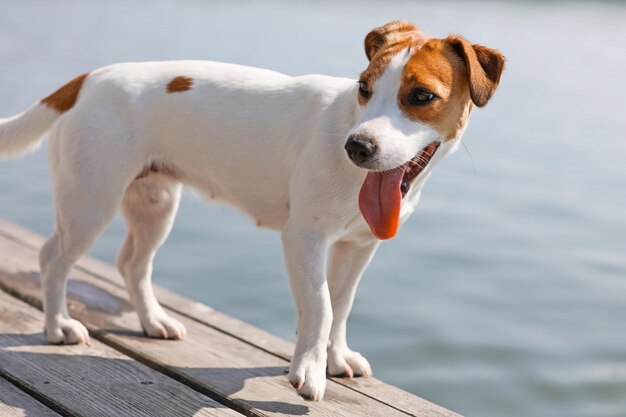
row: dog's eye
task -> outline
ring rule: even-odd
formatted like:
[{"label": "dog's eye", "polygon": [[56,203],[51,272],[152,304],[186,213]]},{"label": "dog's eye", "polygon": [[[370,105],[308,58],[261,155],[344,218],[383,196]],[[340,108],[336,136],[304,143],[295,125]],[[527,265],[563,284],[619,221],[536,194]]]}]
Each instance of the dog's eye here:
[{"label": "dog's eye", "polygon": [[358,80],[359,88],[359,93],[364,99],[368,99],[371,95],[371,93],[369,89],[366,81],[360,80],[359,82]]},{"label": "dog's eye", "polygon": [[408,103],[412,105],[426,105],[438,97],[433,93],[429,91],[422,88],[413,88],[409,93],[407,99]]}]

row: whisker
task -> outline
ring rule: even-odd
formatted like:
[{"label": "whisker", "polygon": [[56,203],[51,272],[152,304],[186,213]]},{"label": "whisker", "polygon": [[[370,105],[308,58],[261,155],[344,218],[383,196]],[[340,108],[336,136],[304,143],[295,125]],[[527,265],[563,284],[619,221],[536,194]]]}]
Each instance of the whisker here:
[{"label": "whisker", "polygon": [[474,161],[468,148],[462,139],[459,139],[460,142],[466,151],[470,159],[472,166],[474,175],[475,173],[476,175],[476,169]]}]

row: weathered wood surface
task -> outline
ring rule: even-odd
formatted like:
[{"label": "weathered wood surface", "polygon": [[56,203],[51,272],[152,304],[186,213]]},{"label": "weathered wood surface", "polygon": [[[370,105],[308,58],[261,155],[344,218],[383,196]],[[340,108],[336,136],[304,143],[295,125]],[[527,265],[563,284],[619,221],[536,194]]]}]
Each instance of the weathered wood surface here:
[{"label": "weathered wood surface", "polygon": [[122,416],[126,415],[152,417],[157,415],[186,416],[217,416],[232,417],[240,415],[221,404],[95,340],[88,345],[61,346],[48,344],[41,331],[43,324],[43,312],[0,291],[0,374],[50,407],[65,414],[81,416]]},{"label": "weathered wood surface", "polygon": [[58,414],[10,383],[6,380],[0,377],[0,416],[7,417],[60,417]]},{"label": "weathered wood surface", "polygon": [[[71,275],[69,293],[71,314],[85,323],[93,337],[229,406],[250,415],[369,416],[456,416],[458,415],[395,387],[387,385],[373,378],[335,379],[329,382],[324,402],[314,403],[301,400],[289,385],[285,377],[292,348],[292,344],[201,304],[159,288],[156,293],[166,309],[188,327],[188,340],[180,342],[154,340],[142,337],[137,317],[128,303],[121,276],[110,266],[91,259],[82,259]],[[42,242],[41,237],[17,226],[0,220],[0,286],[32,304],[40,307],[39,276],[37,262],[37,251]]]}]

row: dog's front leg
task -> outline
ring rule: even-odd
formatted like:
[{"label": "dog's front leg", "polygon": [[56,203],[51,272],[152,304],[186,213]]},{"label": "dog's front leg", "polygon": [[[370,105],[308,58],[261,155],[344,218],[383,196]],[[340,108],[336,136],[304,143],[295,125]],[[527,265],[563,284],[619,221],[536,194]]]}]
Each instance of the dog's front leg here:
[{"label": "dog's front leg", "polygon": [[333,313],[333,319],[328,348],[328,373],[333,376],[368,376],[372,373],[370,364],[360,353],[352,351],[347,345],[346,334],[347,319],[352,305],[358,283],[362,274],[369,263],[380,241],[372,240],[373,241],[359,243],[338,241],[332,247],[328,270],[328,277]]},{"label": "dog's front leg", "polygon": [[326,351],[332,318],[331,304],[325,270],[328,245],[326,237],[320,233],[293,227],[287,227],[282,236],[285,259],[290,285],[294,296],[298,314],[297,341],[290,368],[289,381],[304,398],[319,401],[323,399],[326,383]]}]

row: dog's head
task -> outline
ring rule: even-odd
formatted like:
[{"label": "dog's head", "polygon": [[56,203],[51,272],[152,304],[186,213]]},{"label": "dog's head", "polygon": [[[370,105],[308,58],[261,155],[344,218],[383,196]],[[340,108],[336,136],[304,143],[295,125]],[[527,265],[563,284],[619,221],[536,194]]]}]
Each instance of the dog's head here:
[{"label": "dog's head", "polygon": [[504,58],[498,51],[470,43],[460,36],[450,36],[444,39],[428,38],[412,24],[404,21],[394,21],[371,31],[365,38],[365,51],[370,63],[359,79],[358,100],[361,109],[359,120],[350,132],[345,145],[347,155],[354,164],[369,171],[360,193],[359,200],[361,211],[373,232],[379,239],[389,239],[397,233],[401,201],[417,178],[426,175],[435,161],[455,149],[467,123],[473,104],[482,107],[488,102],[498,85],[504,65]]}]

